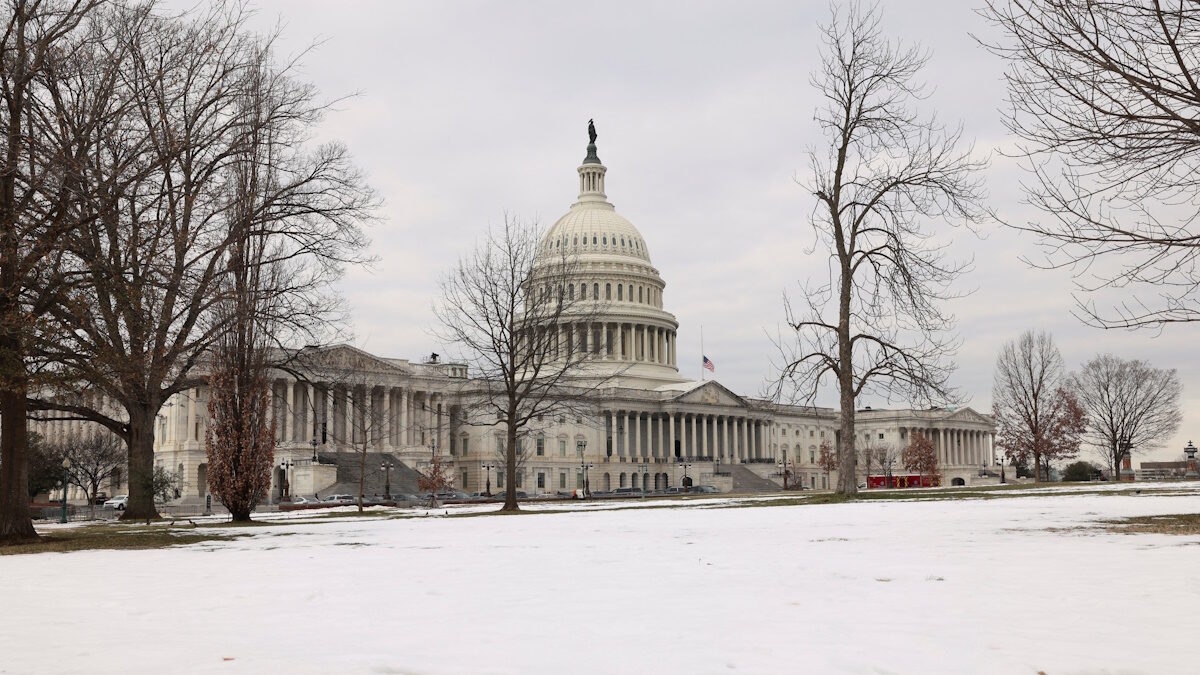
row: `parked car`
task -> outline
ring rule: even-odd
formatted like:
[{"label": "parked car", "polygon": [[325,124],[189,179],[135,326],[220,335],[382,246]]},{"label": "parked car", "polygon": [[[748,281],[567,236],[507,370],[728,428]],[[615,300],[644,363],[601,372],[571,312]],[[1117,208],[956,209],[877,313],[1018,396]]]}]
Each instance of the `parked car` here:
[{"label": "parked car", "polygon": [[378,506],[390,501],[382,496],[377,495],[365,496],[364,494],[363,501],[363,506]]},{"label": "parked car", "polygon": [[123,495],[107,500],[103,504],[104,508],[113,508],[117,510],[124,510],[126,507],[128,499],[128,495]]},{"label": "parked car", "polygon": [[446,491],[437,493],[437,498],[439,501],[458,500],[464,500],[469,499],[470,496],[466,493],[459,491],[455,491]]},{"label": "parked car", "polygon": [[103,505],[108,499],[107,493],[103,491],[99,491],[93,499],[92,503],[95,505]]},{"label": "parked car", "polygon": [[681,494],[682,490],[677,486],[673,486],[665,489],[664,494],[670,495],[674,495]]},{"label": "parked car", "polygon": [[711,494],[718,493],[721,491],[714,486],[706,485],[702,485],[698,486],[695,486],[691,489],[693,493],[702,493]]},{"label": "parked car", "polygon": [[316,504],[320,502],[316,499],[297,495],[293,495],[290,499],[290,502],[294,504]]},{"label": "parked car", "polygon": [[357,504],[357,499],[355,496],[347,494],[336,494],[332,495],[328,495],[320,500],[322,504],[330,506],[353,505]]}]

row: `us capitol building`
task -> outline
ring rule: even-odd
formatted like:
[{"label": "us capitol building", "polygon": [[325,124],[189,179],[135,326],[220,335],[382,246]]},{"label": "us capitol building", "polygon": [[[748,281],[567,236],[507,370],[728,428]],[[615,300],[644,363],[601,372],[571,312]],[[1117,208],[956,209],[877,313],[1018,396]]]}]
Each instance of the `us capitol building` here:
[{"label": "us capitol building", "polygon": [[[366,450],[369,470],[378,471],[382,460],[420,470],[436,452],[451,465],[457,490],[498,490],[509,479],[530,495],[583,488],[585,470],[591,491],[636,487],[649,490],[682,485],[686,476],[697,485],[712,485],[724,491],[780,487],[785,466],[791,482],[817,489],[830,487],[837,478],[817,466],[822,439],[835,446],[839,426],[837,410],[780,404],[736,394],[714,380],[698,381],[685,378],[678,370],[677,320],[667,309],[665,282],[651,261],[649,242],[606,198],[606,171],[592,143],[578,172],[578,201],[543,235],[541,255],[570,255],[578,277],[571,291],[603,302],[601,316],[589,315],[587,324],[558,326],[564,337],[594,353],[595,366],[611,375],[595,393],[595,413],[544,419],[524,437],[522,465],[516,477],[503,476],[503,429],[464,424],[464,409],[474,385],[467,366],[431,358],[419,362],[374,355],[347,345],[306,348],[295,353],[299,378],[281,371],[273,374],[274,410],[278,439],[271,502],[289,492],[307,495],[349,490],[348,463],[335,458]],[[992,482],[994,426],[992,419],[967,407],[954,410],[864,410],[857,415],[858,447],[888,445],[896,451],[895,474],[907,474],[898,458],[914,430],[925,432],[938,451],[942,485]],[[204,435],[208,393],[202,387],[176,396],[163,409],[156,432],[155,463],[180,474],[182,500],[203,499],[207,492]]]}]

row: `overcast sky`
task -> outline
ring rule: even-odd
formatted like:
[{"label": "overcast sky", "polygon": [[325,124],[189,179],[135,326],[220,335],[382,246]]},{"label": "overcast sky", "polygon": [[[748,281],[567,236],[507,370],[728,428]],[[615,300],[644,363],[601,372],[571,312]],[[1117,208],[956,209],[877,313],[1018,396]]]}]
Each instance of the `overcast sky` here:
[{"label": "overcast sky", "polygon": [[[757,395],[772,375],[770,334],[783,319],[781,293],[825,272],[824,259],[809,253],[812,198],[795,183],[806,169],[805,150],[821,141],[812,115],[818,101],[808,79],[818,60],[817,24],[829,14],[824,2],[447,2],[259,0],[256,25],[283,24],[283,51],[295,53],[317,40],[317,49],[304,57],[304,75],[329,98],[356,93],[329,116],[322,134],[345,141],[385,201],[381,222],[370,230],[378,263],[371,269],[350,271],[341,288],[352,309],[355,344],[378,355],[415,359],[444,348],[429,335],[438,277],[507,211],[550,226],[577,197],[576,168],[585,155],[587,119],[595,118],[610,200],[644,234],[654,264],[667,284],[663,302],[679,318],[679,362],[686,376],[699,377],[701,323],[707,355],[716,363],[718,380],[738,393]],[[973,233],[948,229],[941,233],[960,257],[974,257],[975,269],[960,282],[972,295],[951,305],[963,343],[954,380],[977,410],[989,411],[994,358],[1000,345],[1029,327],[1052,330],[1070,369],[1105,350],[1178,369],[1185,385],[1185,422],[1178,436],[1152,458],[1176,458],[1200,421],[1195,341],[1200,327],[1178,326],[1159,334],[1093,330],[1073,319],[1069,274],[1030,269],[1018,257],[1037,254],[1033,240],[997,226]],[[935,89],[926,105],[943,120],[961,123],[982,154],[1010,144],[1000,120],[1005,94],[999,62],[971,38],[992,33],[968,1],[883,0],[884,25],[891,36],[923,44],[932,54],[924,79]],[[1021,201],[1019,166],[996,156],[987,174],[991,206],[1012,222],[1038,217]]]}]

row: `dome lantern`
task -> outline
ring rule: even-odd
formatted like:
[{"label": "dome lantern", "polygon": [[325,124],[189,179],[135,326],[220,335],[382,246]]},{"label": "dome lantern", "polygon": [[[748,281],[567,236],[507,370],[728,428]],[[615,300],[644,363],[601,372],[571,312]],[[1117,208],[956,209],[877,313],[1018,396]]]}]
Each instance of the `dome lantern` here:
[{"label": "dome lantern", "polygon": [[580,187],[579,202],[607,202],[604,186],[604,179],[606,168],[598,157],[596,143],[596,133],[593,121],[589,119],[589,143],[587,147],[587,154],[578,170],[580,181]]}]

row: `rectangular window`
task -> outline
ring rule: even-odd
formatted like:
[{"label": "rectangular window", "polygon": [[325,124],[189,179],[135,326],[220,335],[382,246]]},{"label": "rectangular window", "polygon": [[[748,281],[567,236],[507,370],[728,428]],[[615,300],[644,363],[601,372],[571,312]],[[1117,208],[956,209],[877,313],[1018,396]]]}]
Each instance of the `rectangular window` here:
[{"label": "rectangular window", "polygon": [[467,481],[468,474],[467,469],[462,469],[461,476],[460,489],[466,490],[468,486],[468,479]]},{"label": "rectangular window", "polygon": [[559,489],[566,489],[567,479],[567,473],[564,471],[560,471],[559,476]]},{"label": "rectangular window", "polygon": [[503,469],[497,471],[497,487],[501,489],[505,488],[505,474]]},{"label": "rectangular window", "polygon": [[584,479],[582,471],[576,470],[576,489],[584,489]]},{"label": "rectangular window", "polygon": [[469,437],[465,435],[462,439],[462,453],[464,456],[468,455],[469,449]]},{"label": "rectangular window", "polygon": [[545,473],[540,471],[537,475],[537,486],[540,490],[545,488]]},{"label": "rectangular window", "polygon": [[880,433],[879,432],[878,437],[880,440],[884,439],[884,433]]},{"label": "rectangular window", "polygon": [[523,473],[518,472],[515,477],[515,483],[517,488],[523,488]]},{"label": "rectangular window", "polygon": [[536,456],[544,456],[544,451],[545,441],[544,437],[538,437],[536,440]]},{"label": "rectangular window", "polygon": [[566,457],[566,439],[559,439],[559,457]]}]

